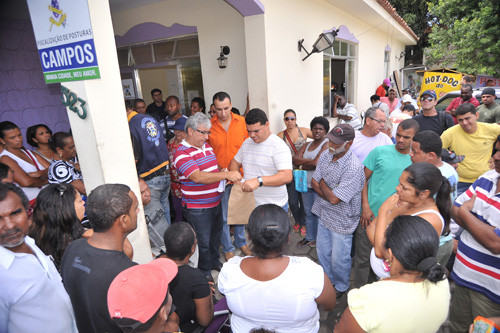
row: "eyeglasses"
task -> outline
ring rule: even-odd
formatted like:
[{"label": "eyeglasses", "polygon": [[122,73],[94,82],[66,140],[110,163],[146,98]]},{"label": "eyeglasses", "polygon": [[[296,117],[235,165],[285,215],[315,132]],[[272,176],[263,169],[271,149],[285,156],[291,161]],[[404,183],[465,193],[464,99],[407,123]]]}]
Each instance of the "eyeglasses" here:
[{"label": "eyeglasses", "polygon": [[196,131],[204,135],[210,135],[213,133],[210,131],[203,131],[196,129]]},{"label": "eyeglasses", "polygon": [[372,117],[367,117],[375,121],[380,124],[384,124],[385,122],[385,120],[379,120]]},{"label": "eyeglasses", "polygon": [[421,97],[420,100],[422,101],[426,101],[430,102],[434,100],[434,98],[432,97]]},{"label": "eyeglasses", "polygon": [[296,119],[295,117],[285,117],[284,119],[285,121],[289,121],[292,120],[292,121]]}]

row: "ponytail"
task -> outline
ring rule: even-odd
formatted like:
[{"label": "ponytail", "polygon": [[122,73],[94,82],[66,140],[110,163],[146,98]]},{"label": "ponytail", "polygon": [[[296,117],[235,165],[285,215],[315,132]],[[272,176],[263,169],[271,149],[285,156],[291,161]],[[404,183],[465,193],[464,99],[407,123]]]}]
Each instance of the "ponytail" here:
[{"label": "ponytail", "polygon": [[441,185],[438,190],[436,194],[436,204],[440,213],[444,220],[444,224],[443,235],[448,235],[450,231],[450,226],[449,228],[451,216],[451,206],[452,204],[450,196],[451,190],[451,186],[447,178],[443,176]]},{"label": "ponytail", "polygon": [[427,257],[420,261],[417,265],[417,271],[422,272],[421,276],[426,279],[434,283],[443,280],[445,274],[445,270],[442,266],[438,264],[436,257]]}]

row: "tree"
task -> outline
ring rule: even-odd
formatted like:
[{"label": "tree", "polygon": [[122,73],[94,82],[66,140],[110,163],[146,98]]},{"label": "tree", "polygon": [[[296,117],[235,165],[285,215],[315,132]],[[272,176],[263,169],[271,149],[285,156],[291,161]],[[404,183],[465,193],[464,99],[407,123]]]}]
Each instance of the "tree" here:
[{"label": "tree", "polygon": [[429,64],[439,64],[443,66],[451,66],[462,72],[475,75],[482,74],[500,77],[500,32],[499,17],[500,7],[497,0],[439,0],[434,4],[429,2],[429,11],[436,18],[431,22],[432,30],[429,36],[430,45],[426,51]]},{"label": "tree", "polygon": [[[423,55],[423,51],[425,47],[429,46],[428,40],[428,36],[430,32],[430,26],[429,22],[431,22],[433,18],[428,10],[428,4],[426,1],[418,0],[390,0],[391,5],[395,8],[397,12],[411,28],[419,38],[416,46],[407,46],[405,50],[406,51],[405,62],[406,65],[413,63],[415,64],[422,63]],[[436,0],[429,0],[435,2]]]}]

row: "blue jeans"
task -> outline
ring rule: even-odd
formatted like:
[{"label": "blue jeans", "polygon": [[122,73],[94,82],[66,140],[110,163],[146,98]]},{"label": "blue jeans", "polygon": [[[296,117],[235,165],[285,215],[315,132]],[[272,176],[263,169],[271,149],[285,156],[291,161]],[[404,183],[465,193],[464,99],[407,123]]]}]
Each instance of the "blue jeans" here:
[{"label": "blue jeans", "polygon": [[219,260],[219,249],[222,230],[222,211],[220,203],[215,207],[198,209],[200,208],[188,208],[183,205],[183,216],[188,223],[192,226],[195,231],[198,241],[199,255],[198,268],[206,275],[211,275],[211,270],[216,268],[221,264]]},{"label": "blue jeans", "polygon": [[459,196],[469,188],[473,183],[459,182],[457,184],[457,197]]},{"label": "blue jeans", "polygon": [[318,228],[318,216],[317,216],[311,212],[314,201],[317,196],[316,192],[313,189],[309,188],[307,192],[302,194],[302,200],[304,205],[306,226],[306,234],[305,239],[308,241],[316,241]]},{"label": "blue jeans", "polygon": [[350,283],[351,259],[350,255],[352,243],[352,234],[345,235],[336,233],[326,228],[319,219],[316,246],[319,262],[322,267],[337,291],[344,292],[348,290]]},{"label": "blue jeans", "polygon": [[155,240],[156,243],[163,245],[163,237],[165,230],[170,226],[170,207],[168,199],[168,195],[170,190],[170,175],[161,175],[163,176],[158,176],[146,181],[151,193],[151,200],[149,204],[144,207],[144,213],[150,218],[151,224],[161,237],[158,240],[158,236],[148,228],[148,232],[151,238]]},{"label": "blue jeans", "polygon": [[288,203],[296,224],[305,225],[305,213],[301,193],[297,192],[295,188],[295,180],[292,178],[292,182],[286,185],[288,194]]},{"label": "blue jeans", "polygon": [[231,241],[230,227],[227,223],[228,203],[231,191],[233,185],[226,185],[225,191],[221,200],[223,221],[223,229],[221,239],[223,250],[224,253],[233,252],[235,251],[235,247],[241,248],[242,246],[246,245],[245,232],[245,225],[234,225],[234,246]]}]

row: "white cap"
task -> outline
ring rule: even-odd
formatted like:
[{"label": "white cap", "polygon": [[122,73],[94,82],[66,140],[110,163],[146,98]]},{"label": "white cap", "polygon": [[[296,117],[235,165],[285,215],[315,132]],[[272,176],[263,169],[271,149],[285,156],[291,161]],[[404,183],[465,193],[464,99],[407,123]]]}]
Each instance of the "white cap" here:
[{"label": "white cap", "polygon": [[401,99],[402,103],[406,103],[410,102],[411,104],[412,100],[412,99],[410,95],[403,95]]}]

